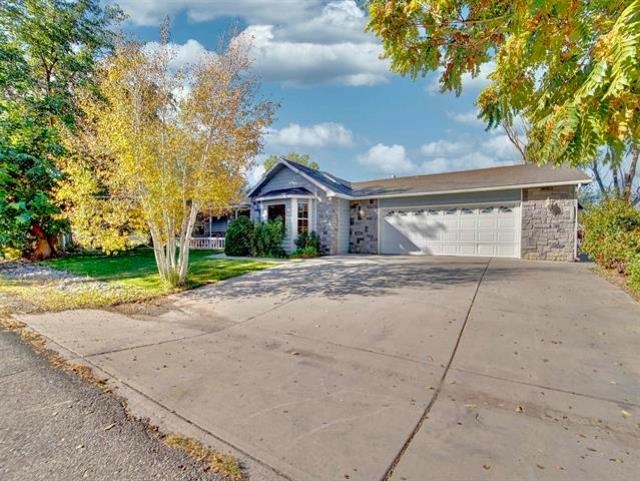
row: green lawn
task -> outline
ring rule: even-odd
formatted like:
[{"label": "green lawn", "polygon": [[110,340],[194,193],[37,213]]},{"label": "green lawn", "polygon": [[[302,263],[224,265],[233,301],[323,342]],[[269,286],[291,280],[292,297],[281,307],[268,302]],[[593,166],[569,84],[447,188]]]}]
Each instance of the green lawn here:
[{"label": "green lawn", "polygon": [[[91,308],[100,308],[119,304],[143,301],[181,290],[168,287],[162,283],[158,274],[152,248],[139,248],[111,256],[94,253],[74,255],[43,261],[43,265],[94,279],[103,283],[78,281],[69,283],[64,281],[31,279],[11,280],[0,278],[0,315],[15,312],[58,311],[70,309]],[[191,250],[190,255],[190,263],[187,289],[216,282],[253,271],[267,268],[273,264],[269,262],[245,260],[206,258],[219,251],[203,250]]]},{"label": "green lawn", "polygon": [[[134,250],[110,256],[93,254],[75,255],[43,261],[42,264],[79,275],[86,275],[98,280],[135,288],[153,295],[161,294],[170,291],[167,287],[163,285],[158,274],[153,252],[151,248],[139,248]],[[207,257],[220,252],[209,250],[191,250],[190,255],[190,262],[188,278],[188,287],[190,288],[216,282],[256,270],[265,269],[270,263],[245,260],[212,259]]]}]

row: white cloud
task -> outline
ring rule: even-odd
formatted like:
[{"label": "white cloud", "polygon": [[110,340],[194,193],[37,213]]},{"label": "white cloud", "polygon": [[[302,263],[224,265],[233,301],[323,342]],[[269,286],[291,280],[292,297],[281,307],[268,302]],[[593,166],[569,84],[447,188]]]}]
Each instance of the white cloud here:
[{"label": "white cloud", "polygon": [[[209,51],[199,42],[193,39],[189,39],[183,44],[170,43],[169,46],[173,57],[169,67],[175,70],[188,64],[197,64],[202,57],[206,55],[215,55]],[[146,52],[151,52],[161,45],[157,42],[148,42],[144,47]]]},{"label": "white cloud", "polygon": [[324,6],[320,14],[312,16],[307,21],[291,23],[279,31],[281,38],[288,40],[327,44],[347,41],[356,43],[369,42],[373,41],[373,35],[364,32],[366,21],[365,14],[353,0],[342,0],[331,2]]},{"label": "white cloud", "polygon": [[513,144],[506,134],[502,133],[491,136],[491,137],[487,140],[482,143],[482,147],[485,151],[493,153],[496,157],[504,159],[512,158],[519,155]]},{"label": "white cloud", "polygon": [[349,146],[353,144],[353,136],[351,131],[340,124],[332,122],[326,122],[308,126],[302,126],[296,123],[292,123],[281,129],[270,129],[266,132],[265,139],[269,145],[286,146],[320,147],[337,146]]},{"label": "white cloud", "polygon": [[406,150],[404,146],[396,144],[389,146],[379,143],[372,147],[364,154],[359,156],[357,160],[360,164],[371,168],[374,170],[387,174],[400,174],[412,172],[416,167],[407,156]]},{"label": "white cloud", "polygon": [[241,37],[250,39],[252,46],[252,56],[256,70],[264,80],[281,82],[287,85],[308,85],[328,83],[356,86],[368,86],[387,82],[388,72],[388,63],[379,59],[382,49],[381,45],[376,41],[357,42],[351,41],[344,41],[329,44],[286,40],[277,27],[273,25],[254,25],[247,28],[241,33]]},{"label": "white cloud", "polygon": [[420,149],[421,154],[427,159],[420,164],[420,170],[425,173],[436,173],[490,167],[517,163],[521,161],[520,155],[505,134],[485,135],[481,137],[468,137],[456,140],[449,140],[443,139],[423,145]]},{"label": "white cloud", "polygon": [[261,155],[256,156],[254,165],[247,171],[246,176],[247,181],[250,187],[251,186],[255,185],[262,177],[265,173],[265,168],[263,164],[266,157],[267,156],[263,154],[259,154]]},{"label": "white cloud", "polygon": [[457,171],[474,169],[490,167],[507,164],[508,163],[495,157],[492,157],[480,152],[473,152],[457,157],[448,157],[450,158],[440,157],[434,158],[426,161],[421,164],[420,169],[423,173],[437,173]]},{"label": "white cloud", "polygon": [[[461,78],[463,92],[467,91],[476,92],[481,90],[488,86],[491,82],[488,76],[494,71],[496,66],[495,62],[491,61],[481,65],[477,76],[473,77],[470,73],[463,74]],[[439,79],[443,71],[442,69],[438,69],[437,75],[433,74],[431,80],[427,85],[425,89],[429,95],[435,95],[440,93],[440,86]]]},{"label": "white cloud", "polygon": [[421,146],[420,151],[422,155],[429,157],[436,157],[459,154],[468,151],[469,147],[469,143],[457,141],[456,142],[442,139]]},{"label": "white cloud", "polygon": [[478,118],[479,112],[478,110],[470,110],[472,111],[464,112],[460,113],[460,112],[455,113],[451,112],[448,112],[447,115],[449,118],[459,123],[464,125],[477,126],[484,126],[485,122]]},{"label": "white cloud", "polygon": [[188,19],[194,22],[202,22],[225,17],[241,17],[252,23],[281,23],[283,18],[294,23],[308,18],[322,9],[323,2],[319,0],[307,0],[303,1],[291,0],[270,1],[260,0],[118,0],[117,2],[120,6],[129,16],[131,22],[140,25],[159,26],[165,16],[175,17],[179,12],[186,12]]},{"label": "white cloud", "polygon": [[[249,24],[238,36],[251,40],[255,71],[266,81],[272,81],[291,86],[326,84],[336,84],[352,86],[369,86],[387,82],[390,74],[388,68],[389,62],[378,57],[383,53],[380,41],[372,34],[364,31],[367,21],[365,13],[354,0],[338,0],[327,3],[320,0],[271,0],[133,0],[125,0],[119,3],[134,23],[145,25],[159,25],[165,15],[174,16],[184,10],[191,21],[199,22],[226,17],[240,17]],[[185,58],[194,57],[205,49],[196,40],[190,40],[181,47]]]}]

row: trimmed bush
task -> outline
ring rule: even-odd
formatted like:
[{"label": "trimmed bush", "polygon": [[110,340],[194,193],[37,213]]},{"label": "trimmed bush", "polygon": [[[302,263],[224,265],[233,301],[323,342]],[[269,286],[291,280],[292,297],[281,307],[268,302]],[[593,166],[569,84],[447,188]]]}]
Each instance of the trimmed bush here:
[{"label": "trimmed bush", "polygon": [[257,257],[286,257],[286,253],[281,246],[285,236],[285,228],[283,219],[280,218],[262,223],[255,223],[253,230],[253,235],[251,241],[251,255]]},{"label": "trimmed bush", "polygon": [[319,235],[314,231],[310,232],[301,232],[295,242],[297,247],[296,251],[292,255],[292,257],[309,258],[320,256],[321,249]]},{"label": "trimmed bush", "polygon": [[252,240],[254,229],[254,223],[246,216],[240,216],[230,222],[226,231],[225,248],[225,254],[229,256],[247,256],[251,254]]},{"label": "trimmed bush", "polygon": [[640,212],[627,202],[619,199],[608,199],[589,209],[583,218],[585,234],[582,249],[587,254],[596,262],[603,267],[616,270],[621,273],[626,273],[627,267],[632,259],[640,254]]}]

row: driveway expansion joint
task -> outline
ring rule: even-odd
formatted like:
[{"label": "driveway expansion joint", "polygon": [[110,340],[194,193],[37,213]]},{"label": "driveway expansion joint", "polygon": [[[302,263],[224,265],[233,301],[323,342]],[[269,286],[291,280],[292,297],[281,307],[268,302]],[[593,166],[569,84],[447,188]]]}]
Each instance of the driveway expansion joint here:
[{"label": "driveway expansion joint", "polygon": [[475,371],[462,368],[453,367],[452,370],[459,372],[500,381],[510,383],[531,387],[557,393],[577,396],[592,400],[608,402],[623,405],[629,407],[636,407],[640,408],[640,404],[618,399],[609,398],[587,394],[575,391],[567,390],[546,385],[539,384],[498,376],[482,373]]},{"label": "driveway expansion joint", "polygon": [[205,336],[214,333],[212,332],[204,332],[192,336],[188,336],[151,343],[136,345],[124,348],[115,349],[94,353],[83,355],[77,353],[72,351],[73,353],[77,355],[81,358],[86,359],[90,357],[94,357],[104,355],[129,351],[149,347],[156,346],[173,343]]},{"label": "driveway expansion joint", "polygon": [[434,366],[441,367],[440,363],[415,359],[409,357],[382,352],[374,350],[344,344],[302,335],[290,332],[282,332],[281,334],[292,337],[309,341],[317,342],[336,347],[365,353],[408,362],[425,366]]},{"label": "driveway expansion joint", "polygon": [[491,257],[487,262],[481,275],[477,282],[476,287],[464,320],[457,337],[452,352],[436,388],[434,393],[415,426],[404,443],[400,450],[392,461],[380,481],[389,481],[396,467],[409,447],[411,443],[427,419],[431,410],[435,404],[444,385],[445,380],[451,367],[470,317],[472,309],[478,293],[481,284],[487,272],[492,259]]}]

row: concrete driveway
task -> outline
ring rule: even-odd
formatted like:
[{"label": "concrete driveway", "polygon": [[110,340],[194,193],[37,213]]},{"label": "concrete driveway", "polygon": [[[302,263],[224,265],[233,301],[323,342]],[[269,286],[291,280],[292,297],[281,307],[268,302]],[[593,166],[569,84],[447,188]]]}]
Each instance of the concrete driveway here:
[{"label": "concrete driveway", "polygon": [[80,357],[108,375],[139,410],[163,426],[178,422],[206,441],[239,453],[256,479],[327,480],[561,479],[628,480],[640,471],[640,306],[617,288],[590,273],[587,265],[495,259],[376,257],[335,257],[284,265],[174,297],[169,303],[139,312],[78,311],[22,317],[24,321],[58,345],[69,357]]}]

